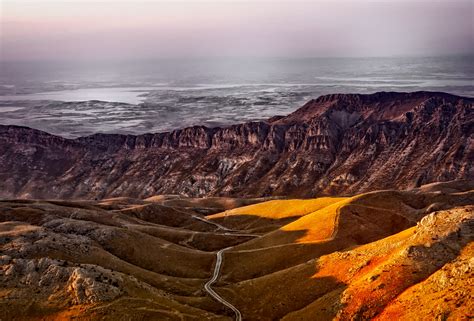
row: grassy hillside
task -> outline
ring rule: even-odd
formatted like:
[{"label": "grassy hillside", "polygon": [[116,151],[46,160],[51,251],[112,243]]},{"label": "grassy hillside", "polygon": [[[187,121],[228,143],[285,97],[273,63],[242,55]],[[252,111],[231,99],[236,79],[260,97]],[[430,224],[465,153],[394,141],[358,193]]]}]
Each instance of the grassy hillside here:
[{"label": "grassy hillside", "polygon": [[95,201],[46,201],[0,200],[0,316],[1,320],[59,320],[77,317],[81,320],[229,320],[234,316],[231,311],[208,295],[203,286],[213,275],[217,251],[226,248],[214,290],[240,310],[245,320],[328,320],[369,319],[384,320],[445,319],[458,320],[472,316],[472,268],[474,225],[474,192],[469,184],[454,182],[425,186],[409,191],[381,191],[340,198],[322,198],[299,200],[192,199],[175,196],[157,196],[145,200],[118,198]]}]

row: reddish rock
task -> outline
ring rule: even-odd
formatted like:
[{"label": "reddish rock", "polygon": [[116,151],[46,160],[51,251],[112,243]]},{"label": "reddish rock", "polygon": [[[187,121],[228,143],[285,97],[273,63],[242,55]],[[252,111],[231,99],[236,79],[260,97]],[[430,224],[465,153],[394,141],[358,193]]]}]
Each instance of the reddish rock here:
[{"label": "reddish rock", "polygon": [[253,122],[222,128],[191,127],[170,132],[135,136],[100,134],[74,139],[66,139],[28,128],[15,126],[0,126],[0,198],[98,198],[118,196],[145,197],[156,194],[182,194],[190,196],[256,196],[279,195],[303,197],[327,194],[352,194],[387,188],[409,188],[432,182],[459,179],[474,179],[473,161],[474,157],[474,99],[442,93],[423,92],[405,93],[382,92],[369,95],[353,94],[326,95],[310,101],[293,113],[285,117],[272,117],[268,122]]}]

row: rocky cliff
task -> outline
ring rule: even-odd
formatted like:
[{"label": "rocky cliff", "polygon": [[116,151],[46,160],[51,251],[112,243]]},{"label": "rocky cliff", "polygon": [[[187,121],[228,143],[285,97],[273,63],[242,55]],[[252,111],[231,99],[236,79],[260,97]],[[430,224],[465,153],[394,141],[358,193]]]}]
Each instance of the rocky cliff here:
[{"label": "rocky cliff", "polygon": [[474,158],[474,99],[442,93],[426,92],[403,93],[381,92],[369,95],[351,94],[326,95],[310,101],[293,113],[284,117],[274,117],[266,121],[241,124],[223,128],[192,127],[165,133],[138,135],[110,135],[100,134],[74,139],[66,139],[28,128],[13,126],[0,126],[0,197],[41,198],[100,198],[118,196],[145,197],[156,194],[181,194],[189,196],[257,196],[280,195],[302,197],[331,194],[351,194],[387,188],[409,188],[430,182],[474,178],[473,162]]}]

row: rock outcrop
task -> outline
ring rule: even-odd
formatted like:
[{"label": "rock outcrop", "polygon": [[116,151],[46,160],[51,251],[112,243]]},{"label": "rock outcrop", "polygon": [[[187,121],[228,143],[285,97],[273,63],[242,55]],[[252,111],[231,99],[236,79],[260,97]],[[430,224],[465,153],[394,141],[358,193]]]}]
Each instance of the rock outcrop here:
[{"label": "rock outcrop", "polygon": [[66,139],[28,128],[13,126],[0,126],[0,198],[100,198],[117,196],[144,197],[157,194],[180,194],[188,196],[264,196],[279,195],[305,197],[322,195],[351,194],[389,188],[410,188],[431,182],[474,178],[473,162],[474,158],[474,99],[442,93],[425,92],[403,93],[382,92],[370,95],[350,94],[325,95],[310,101],[295,112],[285,117],[274,117],[264,122],[253,122],[222,128],[192,127],[165,133],[138,135],[97,134],[75,139]]}]

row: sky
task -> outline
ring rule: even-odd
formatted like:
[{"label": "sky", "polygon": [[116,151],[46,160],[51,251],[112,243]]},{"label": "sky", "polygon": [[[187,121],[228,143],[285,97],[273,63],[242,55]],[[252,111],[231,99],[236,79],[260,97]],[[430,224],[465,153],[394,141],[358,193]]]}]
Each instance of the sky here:
[{"label": "sky", "polygon": [[46,60],[104,60],[147,59],[177,57],[322,57],[425,56],[474,54],[474,0],[355,0],[309,1],[287,0],[221,0],[217,1],[183,0],[166,1],[58,0],[43,1],[37,0],[0,0],[0,61]]}]

